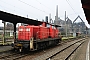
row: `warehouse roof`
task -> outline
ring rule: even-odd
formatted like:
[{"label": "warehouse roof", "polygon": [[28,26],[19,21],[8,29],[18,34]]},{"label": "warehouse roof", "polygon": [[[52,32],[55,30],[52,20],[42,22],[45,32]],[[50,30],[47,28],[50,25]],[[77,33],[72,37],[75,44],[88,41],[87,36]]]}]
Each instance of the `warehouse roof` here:
[{"label": "warehouse roof", "polygon": [[[2,20],[8,22],[15,23],[13,24],[19,23],[23,23],[33,25],[41,25],[43,22],[35,20],[28,18],[23,17],[13,14],[2,11],[0,11],[0,20]],[[60,27],[62,26],[56,25],[53,24],[53,26]],[[44,22],[48,24],[50,23]]]},{"label": "warehouse roof", "polygon": [[38,25],[42,24],[42,22],[35,20],[23,17],[13,14],[2,11],[0,11],[0,20],[7,21],[5,22],[10,22],[15,24],[16,23],[23,23],[33,25]]}]

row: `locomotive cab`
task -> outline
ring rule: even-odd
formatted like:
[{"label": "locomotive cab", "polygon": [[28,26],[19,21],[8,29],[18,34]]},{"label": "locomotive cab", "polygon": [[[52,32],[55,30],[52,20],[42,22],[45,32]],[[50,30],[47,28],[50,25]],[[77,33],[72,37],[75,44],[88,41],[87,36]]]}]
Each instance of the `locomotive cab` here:
[{"label": "locomotive cab", "polygon": [[33,28],[32,27],[28,25],[29,26],[20,26],[18,29],[18,36],[17,43],[14,44],[14,48],[21,50],[20,51],[24,48],[25,49],[26,47],[26,50],[29,46],[31,48],[33,47],[28,45],[31,44],[29,45],[33,44],[32,39],[33,41],[33,36],[32,31],[33,33]]}]

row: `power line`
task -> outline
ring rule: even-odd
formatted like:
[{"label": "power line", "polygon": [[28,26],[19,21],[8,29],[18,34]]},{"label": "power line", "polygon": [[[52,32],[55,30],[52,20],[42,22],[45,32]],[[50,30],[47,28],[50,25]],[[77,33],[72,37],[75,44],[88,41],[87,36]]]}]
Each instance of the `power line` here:
[{"label": "power line", "polygon": [[[51,12],[53,10],[51,9],[43,4],[37,0],[36,0],[38,3],[44,6],[49,9],[50,9]],[[55,11],[53,11],[53,12],[54,12]]]},{"label": "power line", "polygon": [[13,4],[10,4],[1,0],[0,1],[3,1],[1,2],[5,3],[13,7],[15,7],[19,9],[20,11],[24,10],[24,11],[32,14],[34,14],[28,11],[17,7],[12,5]]},{"label": "power line", "polygon": [[[16,10],[1,5],[0,6],[2,6],[6,10],[5,8],[10,9],[10,10],[16,11]],[[18,10],[17,12],[22,13],[22,12],[19,12]],[[4,7],[5,7],[5,8]],[[24,13],[23,13],[24,14]]]},{"label": "power line", "polygon": [[76,13],[74,9],[71,5],[68,0],[66,0],[69,5],[76,15]]},{"label": "power line", "polygon": [[47,12],[39,9],[27,3],[20,0],[17,0],[31,7],[36,9],[45,13],[47,13]]},{"label": "power line", "polygon": [[[13,5],[4,1],[0,0],[1,2],[5,3],[10,6],[18,8],[19,10],[23,12],[23,10],[25,11],[24,12],[30,13],[34,15],[39,16],[39,15],[34,14],[26,10],[20,8]],[[29,15],[27,14],[25,13],[25,15]],[[14,11],[16,11],[15,9]]]},{"label": "power line", "polygon": [[[19,11],[16,11],[17,10],[11,9],[11,8],[0,5],[2,9],[3,8],[3,10],[6,10],[6,12],[13,13],[9,11],[7,9],[10,9],[10,10],[14,11],[14,13],[13,14],[20,15],[24,17],[27,17],[27,15],[23,13],[23,15],[22,15],[22,12]],[[19,12],[19,13],[15,13],[15,12]],[[2,11],[2,10],[1,11]],[[21,14],[20,14],[21,13]],[[33,18],[33,17],[32,18]]]},{"label": "power line", "polygon": [[[7,12],[7,9],[9,9],[13,11],[15,11],[21,13],[23,12],[19,11],[16,10],[5,6],[0,5],[1,6],[3,7],[1,8],[4,8]],[[25,13],[22,14],[27,15]],[[0,0],[0,1],[1,1],[2,0]],[[5,3],[5,2],[4,1],[4,3]],[[10,6],[11,6],[11,5],[10,4]],[[15,6],[14,5],[14,7],[15,7]]]}]

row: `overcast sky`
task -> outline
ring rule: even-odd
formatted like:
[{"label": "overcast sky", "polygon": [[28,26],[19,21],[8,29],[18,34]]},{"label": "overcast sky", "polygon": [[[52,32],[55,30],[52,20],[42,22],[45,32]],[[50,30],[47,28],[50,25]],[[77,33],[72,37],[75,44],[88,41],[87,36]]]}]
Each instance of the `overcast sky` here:
[{"label": "overcast sky", "polygon": [[[43,19],[45,19],[45,16],[49,16],[50,13],[51,15],[51,17],[54,21],[55,19],[56,11],[56,7],[58,4],[58,17],[59,17],[64,20],[65,18],[64,19],[65,11],[67,12],[67,15],[73,22],[75,18],[79,15],[80,15],[83,20],[88,27],[90,27],[88,24],[83,11],[81,3],[81,0],[0,0],[0,10],[14,14],[25,17],[27,17],[28,14],[28,18],[35,19],[37,19],[41,21]],[[3,26],[2,22],[0,20],[0,26]],[[80,22],[80,19],[79,19],[75,22]]]}]

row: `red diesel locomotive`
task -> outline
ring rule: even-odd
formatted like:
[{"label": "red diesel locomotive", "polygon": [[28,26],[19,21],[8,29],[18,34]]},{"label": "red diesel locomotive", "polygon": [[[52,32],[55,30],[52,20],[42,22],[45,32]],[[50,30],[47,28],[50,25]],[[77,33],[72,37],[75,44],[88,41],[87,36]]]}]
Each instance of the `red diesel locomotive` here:
[{"label": "red diesel locomotive", "polygon": [[16,49],[20,51],[20,52],[25,49],[26,51],[26,49],[32,51],[45,48],[52,45],[57,45],[61,40],[61,36],[60,38],[58,34],[59,32],[57,28],[58,27],[54,25],[54,26],[50,24],[48,24],[45,22],[44,21],[41,25],[37,26],[32,25],[22,26],[18,27],[18,38],[16,43],[14,43],[13,47],[14,45],[14,49]]}]

